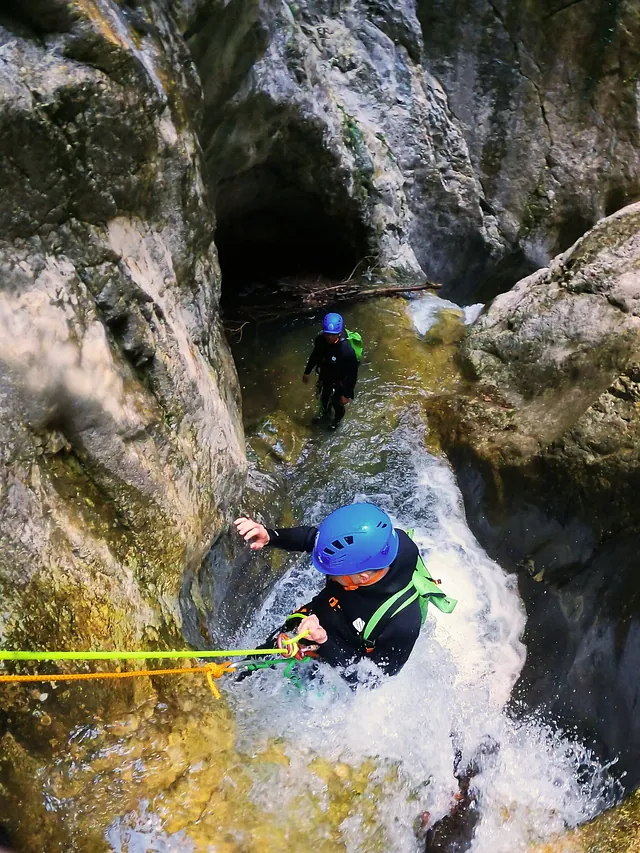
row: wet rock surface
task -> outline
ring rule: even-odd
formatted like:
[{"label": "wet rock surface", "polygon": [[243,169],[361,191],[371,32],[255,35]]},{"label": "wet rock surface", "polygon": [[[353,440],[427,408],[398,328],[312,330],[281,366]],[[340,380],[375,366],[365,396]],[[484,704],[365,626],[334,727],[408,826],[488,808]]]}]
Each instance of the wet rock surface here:
[{"label": "wet rock surface", "polygon": [[[182,644],[179,594],[185,573],[195,572],[240,494],[246,468],[237,379],[218,318],[219,270],[211,235],[213,222],[201,177],[200,151],[190,123],[198,97],[197,77],[167,6],[134,9],[110,3],[22,3],[3,8],[0,24],[1,273],[0,306],[0,538],[1,634],[5,648],[119,648]],[[27,698],[11,718],[14,733],[32,726]],[[16,695],[5,691],[2,705],[7,714]]]},{"label": "wet rock surface", "polygon": [[496,280],[486,282],[487,293],[494,295],[527,260],[536,268],[566,249],[598,220],[639,197],[638,124],[635,83],[639,61],[638,40],[640,21],[636,4],[604,0],[520,3],[488,0],[419,0],[417,5],[425,44],[425,66],[442,82],[451,110],[462,127],[476,175],[480,179],[489,205],[514,251]]},{"label": "wet rock surface", "polygon": [[631,787],[640,780],[635,759],[640,740],[635,709],[637,700],[638,624],[637,544],[640,527],[637,498],[640,470],[636,380],[640,331],[637,301],[640,290],[640,205],[632,205],[600,223],[553,263],[496,299],[471,329],[462,346],[466,369],[476,386],[471,395],[454,400],[440,399],[433,410],[445,447],[458,470],[469,519],[481,542],[500,563],[522,573],[521,588],[528,606],[528,659],[517,694],[594,736],[619,762]]},{"label": "wet rock surface", "polygon": [[[263,601],[274,584],[299,557],[276,551],[254,553],[242,542],[232,525],[216,541],[197,571],[186,578],[181,597],[184,621],[183,630],[186,638],[194,646],[224,646],[245,627],[250,616],[259,602]],[[282,471],[264,465],[254,452],[249,448],[249,472],[237,513],[256,519],[268,527],[295,525],[287,495],[287,483]]]}]

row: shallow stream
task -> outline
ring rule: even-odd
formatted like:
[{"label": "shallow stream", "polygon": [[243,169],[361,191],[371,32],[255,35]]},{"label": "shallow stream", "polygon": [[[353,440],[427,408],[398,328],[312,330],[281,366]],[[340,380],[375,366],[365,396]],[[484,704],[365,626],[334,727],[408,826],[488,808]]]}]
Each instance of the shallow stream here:
[{"label": "shallow stream", "polygon": [[[462,766],[475,760],[480,771],[473,781],[480,817],[471,849],[474,853],[516,853],[594,815],[616,797],[616,786],[585,747],[547,722],[505,706],[527,654],[521,639],[526,618],[514,579],[488,558],[469,531],[455,480],[427,427],[422,406],[430,393],[454,389],[459,380],[453,357],[463,320],[462,312],[430,295],[412,301],[382,300],[346,310],[347,327],[362,331],[366,349],[356,396],[339,431],[333,433],[308,425],[316,407],[312,386],[303,386],[300,377],[317,327],[317,317],[246,330],[234,349],[243,391],[250,452],[266,467],[278,467],[285,475],[294,516],[300,523],[317,523],[332,509],[354,500],[371,500],[387,510],[399,526],[412,528],[431,572],[460,604],[451,616],[431,609],[421,637],[405,670],[373,690],[364,684],[353,693],[332,670],[302,691],[274,671],[262,671],[240,683],[223,682],[224,702],[217,703],[196,677],[168,696],[142,689],[136,709],[113,720],[79,720],[68,743],[55,751],[49,766],[38,769],[45,792],[47,814],[34,822],[33,836],[49,840],[42,850],[115,851],[122,853],[281,853],[284,848],[369,853],[424,850],[420,818],[427,811],[432,822],[448,812],[458,785],[453,771],[455,750],[462,751]],[[304,557],[281,578],[238,636],[226,638],[231,645],[258,642],[323,582]],[[60,824],[59,836],[37,828],[51,822],[53,812]]]}]

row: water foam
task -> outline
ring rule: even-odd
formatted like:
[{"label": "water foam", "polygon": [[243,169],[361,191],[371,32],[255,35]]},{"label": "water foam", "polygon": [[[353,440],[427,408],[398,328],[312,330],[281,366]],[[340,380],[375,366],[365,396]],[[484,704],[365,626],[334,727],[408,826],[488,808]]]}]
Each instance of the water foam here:
[{"label": "water foam", "polygon": [[[292,767],[289,773],[278,772],[278,793],[288,792],[292,803],[301,786],[320,801],[326,793],[324,784],[307,766],[314,756],[356,767],[373,758],[375,766],[362,799],[354,798],[349,816],[341,823],[342,842],[350,853],[365,853],[377,849],[376,834],[384,834],[387,851],[421,849],[413,829],[416,816],[427,810],[434,820],[448,812],[457,784],[453,770],[456,749],[462,753],[461,767],[475,761],[479,771],[473,782],[481,817],[470,849],[475,853],[517,853],[533,842],[586,820],[615,799],[615,787],[589,750],[552,726],[530,715],[517,717],[504,708],[527,655],[521,640],[526,618],[515,580],[488,558],[467,527],[462,500],[448,463],[424,450],[424,425],[420,412],[405,410],[397,429],[384,438],[384,464],[363,475],[340,466],[323,473],[314,466],[314,483],[306,485],[300,507],[304,523],[317,523],[342,501],[369,500],[383,507],[400,527],[416,529],[416,540],[434,577],[442,578],[443,590],[460,601],[452,616],[432,609],[408,664],[397,677],[382,680],[375,690],[365,684],[372,667],[364,662],[359,667],[363,682],[353,693],[335,672],[323,666],[320,687],[299,691],[271,671],[245,680],[235,693],[240,748],[253,752],[274,736],[282,738]],[[255,617],[243,640],[250,643],[263,638],[283,617],[315,594],[323,581],[305,556],[278,584]],[[433,296],[413,301],[412,312],[419,331],[424,332],[448,303]],[[358,445],[357,425],[351,422],[348,437],[335,436],[323,451],[348,458],[348,449]],[[273,778],[256,784],[255,797],[265,809],[273,800]],[[375,799],[374,831],[363,803],[369,803]],[[315,465],[312,451],[305,464]]]},{"label": "water foam", "polygon": [[[526,650],[521,641],[526,618],[515,580],[488,558],[467,527],[462,500],[447,461],[427,453],[424,444],[425,425],[419,404],[403,409],[394,429],[387,429],[384,414],[388,399],[398,391],[365,374],[351,415],[338,433],[310,441],[290,480],[290,497],[302,523],[316,524],[335,507],[353,500],[372,500],[390,513],[397,526],[415,528],[416,540],[433,575],[442,579],[443,590],[460,601],[452,616],[432,609],[408,664],[395,678],[382,678],[375,690],[367,683],[376,668],[367,662],[359,664],[360,684],[353,691],[333,669],[322,667],[316,681],[300,690],[274,670],[262,671],[224,690],[236,713],[238,750],[253,759],[276,742],[289,762],[263,760],[253,764],[252,798],[258,808],[282,825],[285,838],[291,825],[308,822],[310,838],[322,837],[323,819],[329,826],[335,793],[317,761],[353,780],[339,825],[339,845],[349,853],[391,853],[425,849],[413,829],[418,817],[428,811],[433,821],[448,813],[458,784],[453,772],[457,751],[462,769],[474,761],[478,771],[472,783],[480,818],[470,850],[474,853],[524,853],[528,844],[586,820],[614,800],[617,790],[588,749],[540,718],[507,710],[505,704],[524,662]],[[232,640],[246,646],[260,641],[291,612],[317,592],[324,581],[304,555],[278,583],[242,635]],[[416,324],[423,333],[447,304],[431,296],[411,303]],[[190,850],[187,839],[178,840],[178,850]]]}]

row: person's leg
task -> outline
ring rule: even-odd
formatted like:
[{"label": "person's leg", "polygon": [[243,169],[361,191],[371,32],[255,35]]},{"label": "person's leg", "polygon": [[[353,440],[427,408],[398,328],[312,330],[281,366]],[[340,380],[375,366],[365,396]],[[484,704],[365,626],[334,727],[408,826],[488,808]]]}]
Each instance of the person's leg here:
[{"label": "person's leg", "polygon": [[346,410],[344,405],[340,401],[342,394],[340,390],[336,389],[333,394],[331,401],[335,416],[331,426],[332,428],[336,428],[345,415]]},{"label": "person's leg", "polygon": [[329,417],[330,414],[331,398],[333,392],[333,388],[331,385],[318,382],[317,388],[320,404],[320,412],[313,419],[313,423],[319,423]]}]

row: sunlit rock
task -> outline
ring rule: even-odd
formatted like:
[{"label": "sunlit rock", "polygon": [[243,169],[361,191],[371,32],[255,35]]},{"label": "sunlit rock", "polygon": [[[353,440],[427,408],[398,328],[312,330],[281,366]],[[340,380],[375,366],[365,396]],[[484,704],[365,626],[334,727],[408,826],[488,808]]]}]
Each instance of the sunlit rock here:
[{"label": "sunlit rock", "polygon": [[181,643],[179,595],[184,575],[197,570],[215,535],[225,526],[244,479],[245,463],[237,379],[218,319],[219,269],[211,237],[213,222],[201,178],[200,153],[190,119],[198,94],[197,77],[170,16],[161,5],[152,14],[107,3],[53,3],[40,15],[42,3],[13,4],[0,23],[0,137],[2,144],[0,343],[1,374],[0,563],[2,645],[64,648],[157,646],[161,638]]}]

